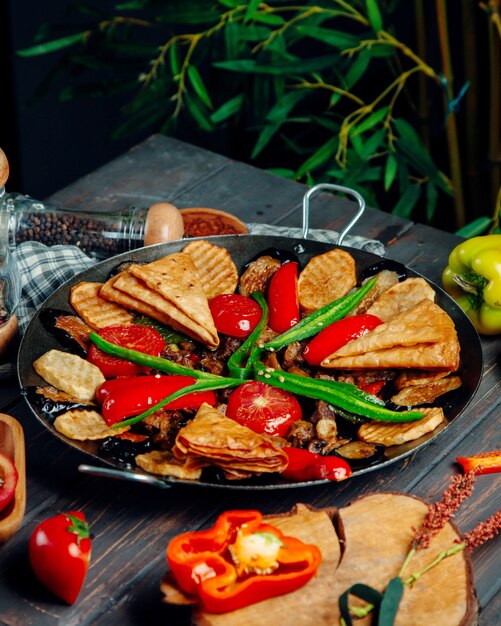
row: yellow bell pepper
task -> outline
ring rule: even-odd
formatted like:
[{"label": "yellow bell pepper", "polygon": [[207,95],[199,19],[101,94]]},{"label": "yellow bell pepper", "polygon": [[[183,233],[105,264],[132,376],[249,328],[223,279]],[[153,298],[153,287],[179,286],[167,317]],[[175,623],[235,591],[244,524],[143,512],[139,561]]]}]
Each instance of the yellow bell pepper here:
[{"label": "yellow bell pepper", "polygon": [[481,334],[490,335],[501,334],[501,233],[472,238],[458,245],[450,254],[448,264],[442,275],[443,287],[463,309]]}]

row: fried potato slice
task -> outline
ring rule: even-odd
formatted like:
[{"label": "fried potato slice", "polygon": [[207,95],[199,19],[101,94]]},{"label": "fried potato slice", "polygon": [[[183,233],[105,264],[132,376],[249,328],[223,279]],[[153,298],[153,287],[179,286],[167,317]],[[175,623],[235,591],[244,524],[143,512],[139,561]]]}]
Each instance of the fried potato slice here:
[{"label": "fried potato slice", "polygon": [[197,269],[205,294],[209,300],[221,294],[231,294],[235,292],[239,278],[237,269],[229,253],[226,249],[204,240],[191,241],[191,242],[183,248],[183,252],[189,254],[193,261]]},{"label": "fried potato slice", "polygon": [[259,434],[221,414],[214,408],[204,402],[199,409],[194,419],[179,431],[173,450],[174,455],[181,460],[192,458],[220,467],[231,474],[241,477],[240,472],[256,474],[282,471],[287,465],[287,455],[275,443],[271,437]]},{"label": "fried potato slice", "polygon": [[58,416],[54,422],[54,426],[58,432],[73,440],[97,440],[120,434],[127,431],[131,427],[127,426],[113,428],[109,427],[100,413],[94,410],[70,410]]},{"label": "fried potato slice", "polygon": [[106,380],[97,366],[76,355],[53,349],[47,352],[33,362],[33,366],[36,372],[51,385],[80,400],[90,401],[95,399],[96,390]]},{"label": "fried potato slice", "polygon": [[219,339],[209,307],[208,302],[195,266],[189,254],[182,253],[176,253],[145,265],[135,265],[130,268],[132,274],[147,284],[149,288],[161,295],[167,302],[170,317],[178,323],[186,333],[204,343],[210,348],[216,348],[219,344]]},{"label": "fried potato slice", "polygon": [[428,371],[408,369],[400,372],[394,381],[395,389],[400,390],[409,386],[418,386],[425,385],[450,375],[450,371],[446,370],[440,371]]},{"label": "fried potato slice", "polygon": [[460,376],[449,376],[421,385],[414,385],[406,387],[390,398],[397,406],[415,406],[432,403],[437,398],[442,395],[460,387],[462,383]]},{"label": "fried potato slice", "polygon": [[419,409],[425,415],[421,420],[402,423],[392,423],[373,421],[362,425],[358,430],[358,438],[365,442],[379,444],[386,446],[398,445],[415,440],[428,433],[436,429],[445,419],[442,408],[435,407],[431,408]]},{"label": "fried potato slice", "polygon": [[430,300],[424,299],[409,310],[405,311],[389,321],[379,326],[369,333],[350,342],[322,361],[322,367],[344,369],[373,368],[403,368],[436,369],[455,371],[459,364],[459,352],[460,348],[454,324],[448,314]]},{"label": "fried potato slice", "polygon": [[394,318],[401,313],[413,307],[422,300],[426,298],[434,302],[436,294],[432,287],[422,278],[418,277],[410,277],[392,286],[383,292],[365,312],[376,316],[384,322]]},{"label": "fried potato slice", "polygon": [[299,301],[301,309],[308,313],[312,312],[345,295],[356,285],[355,260],[348,252],[338,249],[333,249],[323,254],[313,257],[299,275],[298,287],[299,291]]},{"label": "fried potato slice", "polygon": [[166,451],[156,450],[135,456],[135,463],[142,469],[150,473],[163,476],[170,476],[176,478],[188,480],[196,480],[200,478],[204,464],[196,463],[191,459],[187,459],[182,461],[173,456],[172,452]]},{"label": "fried potato slice", "polygon": [[100,291],[103,285],[102,283],[82,282],[71,288],[70,297],[70,302],[73,307],[89,326],[97,330],[114,325],[127,325],[133,323],[133,314],[125,308],[107,300],[100,296]]}]

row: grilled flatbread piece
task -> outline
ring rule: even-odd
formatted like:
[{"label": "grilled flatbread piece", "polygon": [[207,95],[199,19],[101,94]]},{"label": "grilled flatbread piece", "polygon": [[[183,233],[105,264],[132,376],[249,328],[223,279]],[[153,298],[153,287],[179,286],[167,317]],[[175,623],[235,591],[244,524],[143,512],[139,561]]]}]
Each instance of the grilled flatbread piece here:
[{"label": "grilled flatbread piece", "polygon": [[435,301],[435,292],[432,288],[423,278],[417,277],[411,277],[399,282],[383,292],[369,308],[364,312],[376,316],[380,319],[385,322],[395,317],[402,312],[411,308],[425,298]]},{"label": "grilled flatbread piece", "polygon": [[[399,282],[397,273],[389,270],[384,270],[375,275],[376,281],[373,287],[369,292],[359,303],[354,309],[347,314],[347,317],[365,313],[381,295],[385,291]],[[364,283],[370,280],[370,276]]]},{"label": "grilled flatbread piece", "polygon": [[415,370],[409,369],[411,370],[405,370],[399,373],[397,377],[394,381],[395,388],[398,390],[411,386],[418,386],[425,385],[450,375],[450,371],[446,370],[442,371],[429,371]]},{"label": "grilled flatbread piece", "polygon": [[298,283],[299,293],[299,301],[301,309],[308,313],[312,312],[337,299],[347,294],[356,284],[355,262],[353,258],[348,252],[338,249],[334,249],[312,258],[300,274]]},{"label": "grilled flatbread piece", "polygon": [[350,342],[322,361],[322,367],[342,369],[375,368],[402,368],[437,369],[455,371],[459,364],[459,344],[453,321],[441,308],[428,299],[424,299],[412,308],[404,312],[365,335]]},{"label": "grilled flatbread piece", "polygon": [[442,395],[460,387],[462,383],[460,376],[448,376],[423,385],[412,385],[403,389],[398,393],[391,397],[391,401],[398,406],[417,406],[422,404],[431,403],[437,398]]},{"label": "grilled flatbread piece", "polygon": [[100,291],[103,285],[102,283],[82,282],[71,288],[70,297],[70,303],[77,312],[90,327],[97,330],[110,326],[117,325],[127,325],[133,323],[133,314],[121,306],[107,300],[100,296]]},{"label": "grilled flatbread piece", "polygon": [[190,255],[197,269],[205,294],[209,300],[221,294],[233,294],[237,287],[239,278],[237,269],[229,253],[226,249],[204,240],[191,241],[182,251]]},{"label": "grilled flatbread piece", "polygon": [[174,456],[180,460],[191,459],[203,460],[208,464],[217,466],[228,472],[228,478],[242,477],[265,472],[281,472],[287,465],[287,456],[276,444],[271,437],[259,434],[221,414],[214,408],[204,402],[199,409],[194,419],[179,431],[173,450]]},{"label": "grilled flatbread piece", "polygon": [[65,392],[78,399],[88,401],[94,400],[97,388],[106,380],[98,367],[77,355],[53,349],[45,353],[32,363],[35,371],[46,381],[58,389]]},{"label": "grilled flatbread piece", "polygon": [[138,466],[148,472],[154,474],[188,480],[196,480],[200,478],[205,463],[199,463],[191,459],[182,461],[174,457],[170,451],[159,450],[156,450],[135,456],[135,461]]},{"label": "grilled flatbread piece", "polygon": [[94,410],[70,410],[58,416],[54,422],[54,427],[65,436],[71,439],[83,441],[86,440],[96,440],[103,439],[123,433],[130,429],[130,426],[112,428],[107,425],[101,414]]},{"label": "grilled flatbread piece", "polygon": [[435,407],[433,408],[419,409],[424,416],[421,420],[403,423],[391,423],[374,421],[362,425],[358,431],[358,436],[362,441],[379,444],[387,446],[399,445],[419,438],[424,435],[436,429],[445,419],[442,408]]},{"label": "grilled flatbread piece", "polygon": [[146,283],[149,288],[163,297],[169,306],[165,308],[165,312],[182,327],[183,331],[206,344],[210,348],[216,348],[219,344],[219,339],[209,307],[207,297],[204,291],[195,266],[190,256],[184,253],[176,253],[145,265],[135,265],[130,268],[130,272],[135,276]]}]

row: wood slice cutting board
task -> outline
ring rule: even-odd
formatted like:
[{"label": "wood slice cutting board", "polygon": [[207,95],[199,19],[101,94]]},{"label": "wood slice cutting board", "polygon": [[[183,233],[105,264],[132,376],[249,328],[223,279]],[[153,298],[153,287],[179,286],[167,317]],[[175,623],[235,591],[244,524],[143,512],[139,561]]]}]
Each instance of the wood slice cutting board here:
[{"label": "wood slice cutting board", "polygon": [[[285,534],[297,537],[307,543],[315,543],[322,552],[323,560],[316,576],[304,587],[292,593],[274,598],[225,614],[210,614],[198,608],[193,609],[193,624],[197,626],[262,626],[282,624],[286,626],[338,626],[340,622],[338,603],[339,596],[354,583],[365,583],[381,591],[385,589],[389,580],[399,574],[412,541],[413,529],[419,527],[427,511],[426,503],[410,495],[382,493],[364,496],[343,509],[312,510],[300,504],[288,515],[265,518],[268,522],[278,527]],[[463,551],[444,560],[411,586],[406,585],[394,626],[473,626],[478,623],[470,559],[467,552]],[[443,550],[451,547],[461,536],[451,524],[447,524],[433,540],[429,549],[417,552],[404,573],[404,577],[420,570],[429,563]],[[372,621],[370,616],[356,621],[357,626],[368,626]],[[175,601],[165,582],[162,587],[168,601]],[[355,598],[351,598],[350,605],[363,604]]]}]

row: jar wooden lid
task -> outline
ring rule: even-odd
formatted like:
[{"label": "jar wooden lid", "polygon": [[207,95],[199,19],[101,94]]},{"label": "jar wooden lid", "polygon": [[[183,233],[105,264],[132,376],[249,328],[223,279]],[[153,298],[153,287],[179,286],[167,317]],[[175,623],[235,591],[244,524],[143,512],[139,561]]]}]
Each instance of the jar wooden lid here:
[{"label": "jar wooden lid", "polygon": [[190,237],[195,237],[216,235],[229,234],[246,234],[249,232],[247,227],[243,222],[233,215],[224,211],[209,208],[199,207],[180,209],[183,218],[184,226],[185,236]]}]

